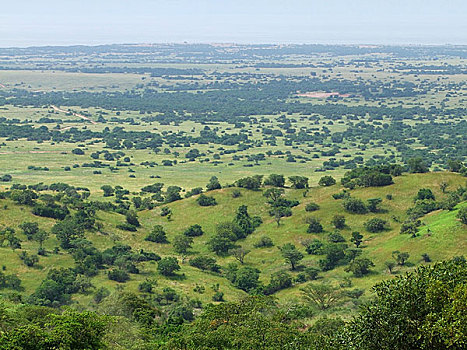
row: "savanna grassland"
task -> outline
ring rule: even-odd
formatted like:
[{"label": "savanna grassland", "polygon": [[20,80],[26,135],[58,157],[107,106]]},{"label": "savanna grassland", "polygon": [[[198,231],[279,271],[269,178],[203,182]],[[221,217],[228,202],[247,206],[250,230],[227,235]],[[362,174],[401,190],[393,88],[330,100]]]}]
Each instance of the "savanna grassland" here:
[{"label": "savanna grassland", "polygon": [[[1,314],[26,309],[20,318],[30,314],[54,314],[66,306],[78,311],[88,310],[107,316],[103,342],[112,348],[269,349],[293,343],[291,349],[338,348],[337,333],[354,334],[347,322],[360,312],[359,307],[376,299],[372,286],[383,281],[397,281],[449,259],[465,267],[467,244],[467,176],[466,46],[431,47],[291,45],[111,45],[107,46],[45,47],[0,49],[0,272]],[[261,346],[253,341],[262,331],[250,335],[251,344],[240,345],[241,331],[226,329],[218,334],[206,322],[269,309],[237,321],[251,331],[262,321],[264,330],[281,330]]]}]

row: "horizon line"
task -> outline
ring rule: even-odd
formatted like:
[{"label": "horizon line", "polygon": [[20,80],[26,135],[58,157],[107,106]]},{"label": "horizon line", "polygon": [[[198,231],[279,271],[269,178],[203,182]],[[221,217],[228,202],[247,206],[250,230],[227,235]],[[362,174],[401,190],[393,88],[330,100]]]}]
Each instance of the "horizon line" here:
[{"label": "horizon line", "polygon": [[0,46],[0,49],[27,49],[53,47],[88,47],[111,46],[142,46],[171,45],[208,45],[212,46],[219,45],[244,46],[274,46],[278,45],[289,46],[311,46],[315,45],[330,46],[361,46],[361,48],[395,47],[434,47],[455,46],[459,47],[467,46],[467,43],[463,44],[453,43],[410,43],[390,43],[392,44],[360,42],[362,43],[341,43],[305,42],[251,42],[211,41],[207,42],[199,41],[195,41],[191,42],[187,41],[168,41],[166,42],[132,42],[120,43],[116,42],[110,43],[91,43],[85,44],[81,43],[71,44],[52,44],[19,46]]}]

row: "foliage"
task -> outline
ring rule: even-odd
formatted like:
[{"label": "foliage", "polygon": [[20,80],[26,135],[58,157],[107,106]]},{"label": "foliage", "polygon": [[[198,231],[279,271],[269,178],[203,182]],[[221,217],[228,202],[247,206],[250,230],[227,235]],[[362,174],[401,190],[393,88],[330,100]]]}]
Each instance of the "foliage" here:
[{"label": "foliage", "polygon": [[159,225],[155,225],[152,230],[145,238],[146,241],[149,241],[157,243],[168,243],[168,242],[165,230],[164,230],[163,226]]},{"label": "foliage", "polygon": [[255,248],[259,248],[270,247],[274,246],[274,244],[271,238],[267,236],[262,236],[254,245]]},{"label": "foliage", "polygon": [[319,210],[320,206],[317,204],[312,202],[307,204],[306,203],[305,210],[305,211],[310,212],[314,211]]},{"label": "foliage", "polygon": [[367,231],[374,233],[383,232],[381,231],[387,230],[389,226],[388,222],[380,218],[372,218],[364,223],[364,227],[365,227]]},{"label": "foliage", "polygon": [[158,261],[157,269],[159,273],[165,276],[172,276],[176,273],[174,272],[180,270],[180,265],[179,267],[178,260],[174,257],[165,257]]},{"label": "foliage", "polygon": [[175,251],[176,252],[180,254],[186,254],[190,248],[191,248],[193,243],[193,239],[192,237],[181,234],[174,237],[172,244]]},{"label": "foliage", "polygon": [[368,210],[366,206],[362,200],[358,198],[354,198],[351,197],[347,198],[343,201],[343,206],[346,211],[353,214],[364,214],[368,212]]},{"label": "foliage", "polygon": [[186,229],[183,234],[190,237],[197,237],[203,235],[204,233],[201,226],[197,224],[195,224]]},{"label": "foliage", "polygon": [[303,298],[306,302],[310,303],[314,306],[321,310],[325,310],[331,308],[337,304],[342,300],[342,294],[340,290],[336,287],[332,286],[328,284],[320,284],[311,282],[300,289]]},{"label": "foliage", "polygon": [[290,263],[292,271],[293,270],[295,270],[297,263],[301,261],[302,260],[304,256],[303,255],[294,245],[290,243],[286,243],[281,247],[279,247],[279,251],[280,250],[283,257],[287,263]]},{"label": "foliage", "polygon": [[207,196],[203,194],[201,194],[196,200],[197,203],[201,206],[213,206],[217,205],[217,202],[215,198],[210,196]]},{"label": "foliage", "polygon": [[319,233],[323,232],[323,227],[318,218],[312,217],[310,217],[306,219],[307,225],[308,223],[307,233]]},{"label": "foliage", "polygon": [[466,299],[467,266],[465,262],[448,261],[430,266],[421,266],[414,271],[387,281],[380,283],[374,287],[376,298],[364,307],[357,317],[350,323],[348,337],[354,349],[462,349],[467,343],[467,335],[466,328],[467,320],[465,311]]},{"label": "foliage", "polygon": [[345,217],[342,215],[335,214],[331,221],[332,226],[333,224],[336,229],[341,229],[345,228],[346,224],[345,223]]},{"label": "foliage", "polygon": [[327,187],[336,184],[336,180],[331,176],[328,175],[321,177],[318,183],[321,186]]},{"label": "foliage", "polygon": [[464,225],[467,225],[467,206],[463,206],[465,207],[460,208],[456,216]]},{"label": "foliage", "polygon": [[371,267],[375,266],[373,262],[370,259],[366,258],[357,258],[350,262],[350,263],[345,269],[346,272],[352,272],[355,277],[361,277],[369,273],[370,271],[370,267]]}]

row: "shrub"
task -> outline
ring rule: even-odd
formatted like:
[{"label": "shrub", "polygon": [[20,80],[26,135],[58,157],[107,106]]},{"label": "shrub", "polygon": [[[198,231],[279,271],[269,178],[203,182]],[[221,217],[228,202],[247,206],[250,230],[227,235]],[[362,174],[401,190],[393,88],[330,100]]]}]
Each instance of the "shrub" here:
[{"label": "shrub", "polygon": [[313,203],[308,203],[305,207],[305,211],[310,212],[319,210],[320,206],[318,204],[311,202]]},{"label": "shrub", "polygon": [[216,200],[214,197],[207,196],[203,194],[201,194],[196,200],[199,205],[202,206],[213,206],[217,205],[217,201]]},{"label": "shrub", "polygon": [[26,251],[22,251],[19,256],[19,257],[27,267],[32,267],[38,263],[39,262],[39,258],[38,256],[33,254],[31,255],[29,255]]},{"label": "shrub", "polygon": [[338,232],[334,232],[330,234],[329,234],[328,238],[330,242],[334,243],[338,243],[345,242],[345,238],[337,231]]},{"label": "shrub", "polygon": [[274,293],[280,290],[288,288],[292,286],[292,279],[289,273],[288,273],[284,271],[280,271],[272,274],[271,276],[269,285],[266,286],[264,290],[264,294],[269,295]]},{"label": "shrub", "polygon": [[147,281],[143,281],[138,285],[138,289],[140,292],[147,293],[152,293],[152,287],[153,287],[151,282]]},{"label": "shrub", "polygon": [[345,228],[345,217],[342,215],[334,215],[333,219],[331,220],[331,224],[333,224],[337,229],[341,229]]},{"label": "shrub", "polygon": [[224,293],[219,291],[218,291],[213,295],[212,300],[216,302],[220,302],[224,301]]},{"label": "shrub", "polygon": [[307,233],[319,233],[323,232],[323,227],[320,222],[319,219],[312,217],[311,217],[307,219],[307,224],[309,225],[307,229]]},{"label": "shrub", "polygon": [[308,254],[314,255],[318,255],[323,253],[323,249],[322,249],[324,245],[319,239],[313,239],[309,241],[308,241],[303,245],[305,245],[305,249]]},{"label": "shrub", "polygon": [[204,256],[198,256],[189,260],[189,265],[205,271],[219,272],[220,270],[220,266],[218,265],[217,264],[215,259],[210,257]]},{"label": "shrub", "polygon": [[307,277],[307,280],[316,280],[318,276],[320,270],[319,269],[315,267],[309,266],[304,269],[305,276]]},{"label": "shrub", "polygon": [[325,186],[325,187],[334,185],[335,183],[336,185],[336,180],[331,176],[327,176],[329,175],[321,177],[318,183],[321,186]]},{"label": "shrub", "polygon": [[133,232],[135,232],[137,231],[137,227],[128,223],[120,223],[122,224],[117,224],[116,227],[121,230]]},{"label": "shrub", "polygon": [[8,174],[4,174],[6,175],[2,175],[0,178],[0,182],[10,182],[12,180],[12,176]]},{"label": "shrub", "polygon": [[352,261],[345,269],[346,272],[352,272],[355,277],[361,277],[370,272],[370,267],[371,267],[375,266],[373,262],[370,260],[366,258],[357,258]]},{"label": "shrub", "polygon": [[274,244],[271,238],[267,236],[262,236],[259,240],[259,241],[254,244],[254,247],[257,248],[270,247],[274,246]]},{"label": "shrub", "polygon": [[415,202],[417,200],[435,200],[435,197],[431,189],[423,188],[419,190],[415,198]]},{"label": "shrub", "polygon": [[201,194],[203,191],[204,190],[200,187],[195,187],[197,188],[194,188],[189,191],[185,194],[185,198],[188,198],[195,195]]},{"label": "shrub", "polygon": [[388,228],[389,225],[388,222],[382,219],[378,218],[373,218],[363,224],[367,231],[375,233],[381,232]]},{"label": "shrub", "polygon": [[467,225],[467,206],[465,206],[460,209],[459,210],[456,216],[463,224]]},{"label": "shrub", "polygon": [[357,214],[364,214],[368,212],[367,208],[364,203],[361,199],[349,197],[350,198],[345,199],[343,203],[343,206],[346,211],[350,213]]},{"label": "shrub", "polygon": [[129,274],[124,270],[120,269],[113,269],[108,272],[108,278],[111,280],[117,281],[118,282],[123,283],[129,280],[130,278]]},{"label": "shrub", "polygon": [[191,237],[197,237],[203,235],[204,233],[201,226],[197,224],[191,226],[184,231],[184,235]]},{"label": "shrub", "polygon": [[176,271],[180,270],[180,267],[176,258],[174,257],[166,257],[158,261],[158,265],[157,270],[158,268],[159,273],[165,276],[170,276],[174,275]]},{"label": "shrub", "polygon": [[344,191],[337,193],[336,193],[332,195],[333,199],[337,200],[342,199],[349,198],[350,196],[350,194],[346,191],[344,189]]},{"label": "shrub", "polygon": [[248,189],[252,190],[256,190],[260,188],[262,183],[262,175],[255,175],[255,176],[243,178],[236,181],[236,186],[239,187]]},{"label": "shrub", "polygon": [[167,237],[163,227],[160,225],[155,225],[153,229],[145,238],[146,241],[149,241],[157,243],[168,243]]},{"label": "shrub", "polygon": [[242,196],[240,195],[242,195],[240,190],[236,189],[235,188],[232,192],[232,198],[237,198]]}]

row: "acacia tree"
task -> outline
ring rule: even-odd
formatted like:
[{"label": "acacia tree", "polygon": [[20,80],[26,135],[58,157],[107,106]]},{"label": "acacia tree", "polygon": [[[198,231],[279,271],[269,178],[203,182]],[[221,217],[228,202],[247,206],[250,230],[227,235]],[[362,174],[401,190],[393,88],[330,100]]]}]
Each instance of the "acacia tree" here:
[{"label": "acacia tree", "polygon": [[237,247],[239,248],[234,248],[229,251],[234,257],[237,260],[242,264],[244,264],[244,260],[246,256],[246,255],[250,253],[250,250],[245,249],[241,247]]},{"label": "acacia tree", "polygon": [[309,283],[308,285],[300,289],[301,290],[303,299],[308,302],[315,306],[321,310],[325,310],[330,308],[337,304],[343,297],[341,291],[336,287],[332,286],[328,284],[323,284]]},{"label": "acacia tree", "polygon": [[286,262],[290,263],[291,265],[291,269],[295,271],[296,265],[297,263],[303,259],[304,255],[291,243],[287,243],[280,247],[279,248],[280,250],[282,255]]}]

